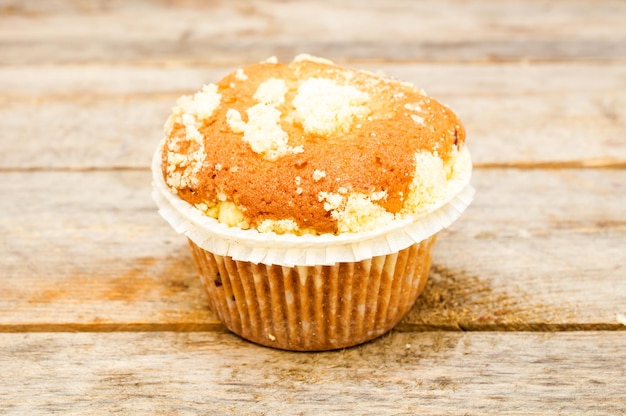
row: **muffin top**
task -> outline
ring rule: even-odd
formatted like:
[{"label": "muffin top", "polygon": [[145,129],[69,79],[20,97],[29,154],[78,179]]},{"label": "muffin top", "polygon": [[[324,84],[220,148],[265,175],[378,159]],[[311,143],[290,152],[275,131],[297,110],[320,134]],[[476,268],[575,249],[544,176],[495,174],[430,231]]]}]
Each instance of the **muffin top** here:
[{"label": "muffin top", "polygon": [[302,54],[286,65],[271,59],[236,70],[215,84],[209,84],[194,95],[180,97],[165,125],[165,136],[162,148],[162,170],[165,181],[171,191],[207,215],[230,226],[267,232],[301,234],[336,234],[374,230],[397,219],[428,212],[428,208],[440,199],[448,181],[454,177],[457,156],[465,141],[465,131],[458,117],[449,109],[410,84],[365,72],[338,66],[327,60]]}]

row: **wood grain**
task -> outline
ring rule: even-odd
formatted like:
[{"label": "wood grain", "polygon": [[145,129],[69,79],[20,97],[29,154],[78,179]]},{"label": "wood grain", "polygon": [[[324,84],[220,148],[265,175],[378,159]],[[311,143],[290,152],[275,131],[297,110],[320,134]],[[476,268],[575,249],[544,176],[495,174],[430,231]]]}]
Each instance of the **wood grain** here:
[{"label": "wood grain", "polygon": [[[456,109],[468,130],[468,142],[476,165],[488,167],[516,166],[525,167],[626,167],[626,142],[623,138],[626,122],[626,64],[527,65],[373,65],[360,66],[413,82],[423,87],[433,96]],[[0,148],[0,169],[46,169],[135,168],[148,166],[152,153],[162,134],[162,126],[177,98],[200,88],[203,83],[214,81],[233,68],[201,67],[179,68],[91,67],[54,67],[48,71],[29,66],[0,68],[0,122],[4,127]],[[23,82],[13,82],[19,77]]]},{"label": "wood grain", "polygon": [[[450,0],[446,1],[266,0],[58,1],[0,0],[0,379],[0,414],[268,415],[333,414],[432,415],[626,415],[625,241],[626,171],[626,2],[615,0]],[[239,66],[275,55],[285,62],[303,51],[415,83],[459,112],[468,130],[468,141],[476,166],[473,182],[478,192],[470,210],[437,240],[428,286],[408,316],[389,335],[349,350],[313,354],[291,353],[255,346],[227,332],[209,310],[186,242],[159,217],[150,196],[149,161],[165,119],[178,95],[192,92]]]},{"label": "wood grain", "polygon": [[[435,247],[433,272],[425,292],[399,329],[542,330],[621,329],[615,314],[624,312],[623,295],[626,291],[624,276],[626,225],[623,215],[626,198],[626,170],[544,170],[488,169],[475,171],[476,200],[459,222],[441,235]],[[218,323],[208,310],[186,242],[159,217],[150,196],[150,173],[143,171],[43,172],[7,172],[0,174],[0,229],[2,233],[0,265],[0,331],[135,330],[207,330]]]},{"label": "wood grain", "polygon": [[511,415],[564,414],[571,415],[621,415],[626,407],[626,332],[548,333],[395,333],[362,346],[342,351],[311,354],[286,352],[255,346],[227,333],[148,333],[68,334],[0,334],[0,364],[2,368],[0,412],[7,415],[109,413],[251,415],[353,414],[402,415],[424,414]]},{"label": "wood grain", "polygon": [[624,59],[626,55],[626,30],[623,24],[626,7],[622,1],[610,0],[592,2],[559,0],[548,3],[511,0],[505,2],[452,0],[445,2],[430,0],[417,3],[409,0],[389,2],[382,0],[368,2],[366,6],[360,1],[259,1],[251,3],[243,1],[215,2],[189,1],[88,3],[77,0],[41,6],[35,1],[8,0],[0,10],[0,46],[3,52],[3,64],[126,62],[149,64],[230,63],[262,59],[272,55],[287,57],[303,51],[333,58],[354,60],[419,61],[472,61]]}]

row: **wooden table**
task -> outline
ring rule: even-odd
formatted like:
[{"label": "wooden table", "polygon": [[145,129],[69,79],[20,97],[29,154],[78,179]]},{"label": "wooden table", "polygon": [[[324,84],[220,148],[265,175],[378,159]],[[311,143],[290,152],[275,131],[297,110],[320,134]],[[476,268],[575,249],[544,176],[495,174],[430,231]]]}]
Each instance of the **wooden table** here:
[{"label": "wooden table", "polygon": [[[0,10],[0,414],[245,414],[249,415],[348,414],[573,414],[624,415],[626,411],[626,3],[622,1],[451,0],[447,1],[273,1],[49,2],[2,0]],[[291,353],[255,346],[229,333],[209,310],[186,243],[158,215],[151,197],[149,161],[175,99],[243,65],[275,55],[286,62],[300,51],[327,57],[339,63],[385,73],[418,84],[433,96],[452,106],[464,119],[475,164],[476,200],[460,221],[439,236],[428,286],[408,317],[386,336],[356,348],[326,353]]]}]

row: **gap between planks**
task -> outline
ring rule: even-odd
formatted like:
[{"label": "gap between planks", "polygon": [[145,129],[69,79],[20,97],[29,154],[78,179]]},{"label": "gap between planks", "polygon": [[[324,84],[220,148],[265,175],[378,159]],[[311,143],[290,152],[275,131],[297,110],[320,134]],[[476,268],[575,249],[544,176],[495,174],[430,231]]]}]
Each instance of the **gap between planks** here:
[{"label": "gap between planks", "polygon": [[[219,322],[207,322],[205,323],[100,323],[89,324],[61,323],[47,324],[43,323],[31,324],[0,324],[0,333],[96,333],[119,332],[213,332],[217,333],[231,332]],[[391,332],[528,332],[577,332],[600,331],[626,331],[626,325],[619,323],[560,323],[504,322],[500,323],[479,324],[473,323],[469,324],[459,323],[455,325],[436,325],[400,323]]]}]

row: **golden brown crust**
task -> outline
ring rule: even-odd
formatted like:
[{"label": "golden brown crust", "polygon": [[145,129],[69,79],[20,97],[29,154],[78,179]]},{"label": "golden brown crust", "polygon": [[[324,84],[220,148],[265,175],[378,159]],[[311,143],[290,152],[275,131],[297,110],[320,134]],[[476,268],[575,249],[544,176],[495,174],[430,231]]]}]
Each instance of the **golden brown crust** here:
[{"label": "golden brown crust", "polygon": [[[318,233],[337,233],[337,224],[320,193],[347,194],[356,192],[368,195],[380,191],[386,191],[385,197],[372,201],[394,215],[401,210],[416,168],[415,152],[427,151],[440,157],[445,162],[465,141],[465,132],[457,116],[449,109],[410,85],[363,72],[323,63],[304,60],[287,65],[267,62],[252,65],[230,74],[217,83],[217,93],[221,95],[219,104],[208,118],[199,121],[198,130],[203,138],[203,160],[194,173],[197,180],[184,182],[177,190],[179,196],[192,204],[210,204],[225,200],[234,202],[242,212],[250,227],[255,228],[264,220],[293,219],[300,229]],[[302,83],[311,78],[330,80],[341,86],[351,86],[369,94],[367,115],[354,113],[347,130],[339,128],[329,133],[310,132],[294,115],[294,100]],[[255,149],[241,138],[245,135],[229,123],[227,113],[236,109],[244,123],[248,120],[247,111],[260,101],[254,96],[261,84],[271,78],[285,81],[284,102],[273,105],[281,114],[280,126],[288,138],[289,151],[273,159]],[[179,115],[171,117],[166,128],[166,144],[177,143],[176,152],[185,155],[198,149],[189,139],[186,127]],[[165,145],[163,153],[163,172],[166,177],[174,171],[184,175],[184,164],[171,168],[171,151]]]}]

